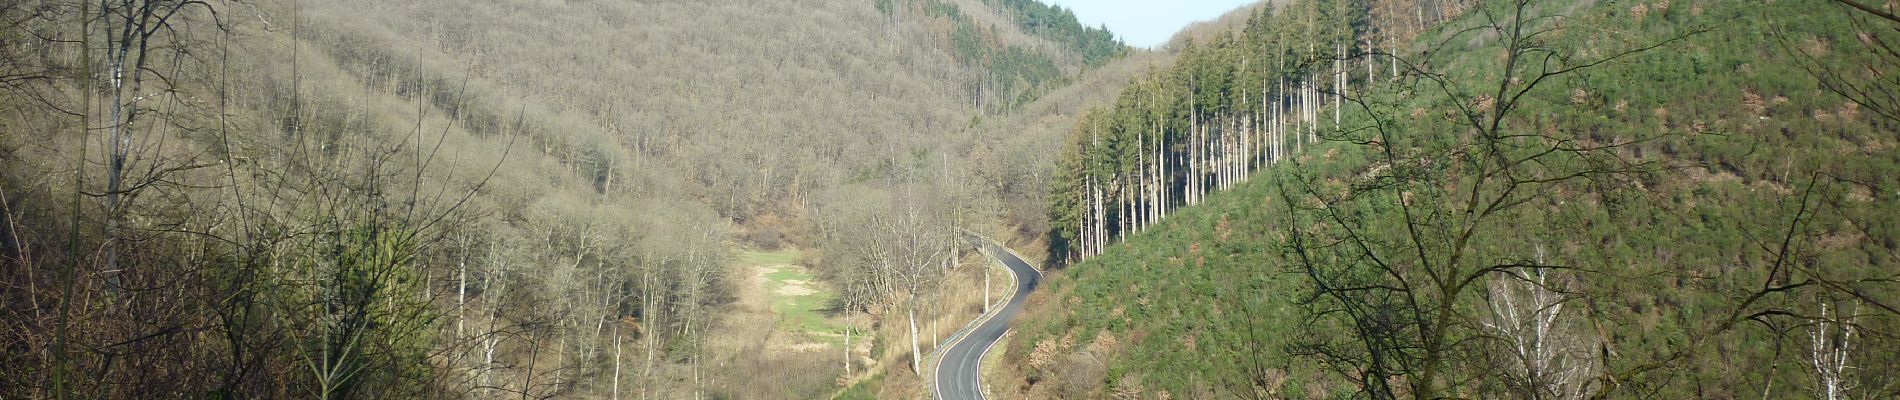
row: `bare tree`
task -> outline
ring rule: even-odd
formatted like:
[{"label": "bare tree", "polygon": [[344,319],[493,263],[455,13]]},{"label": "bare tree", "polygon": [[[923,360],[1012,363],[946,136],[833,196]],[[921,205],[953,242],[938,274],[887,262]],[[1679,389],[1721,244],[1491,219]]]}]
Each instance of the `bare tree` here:
[{"label": "bare tree", "polygon": [[943,272],[937,266],[952,255],[948,250],[952,242],[951,229],[940,215],[941,210],[936,205],[925,201],[927,194],[917,193],[916,187],[906,187],[886,214],[875,218],[884,234],[878,241],[890,256],[885,262],[901,286],[910,331],[911,363],[914,372],[921,374],[922,354],[916,320],[917,309],[923,301],[922,290],[929,287]]},{"label": "bare tree", "polygon": [[1831,0],[1844,7],[1841,11],[1849,14],[1861,51],[1846,52],[1847,56],[1839,55],[1829,56],[1825,52],[1797,44],[1802,27],[1787,27],[1777,36],[1782,46],[1798,64],[1821,83],[1822,87],[1839,95],[1889,121],[1900,121],[1900,74],[1892,72],[1900,68],[1900,30],[1900,12],[1891,1],[1883,5],[1869,4],[1862,0]]},{"label": "bare tree", "polygon": [[[1421,55],[1391,55],[1405,72],[1395,90],[1428,93],[1440,99],[1432,104],[1449,124],[1428,124],[1400,115],[1398,104],[1378,103],[1363,95],[1336,92],[1337,105],[1367,118],[1326,133],[1322,139],[1366,147],[1374,155],[1375,163],[1343,185],[1329,182],[1296,168],[1281,177],[1282,198],[1288,206],[1289,261],[1315,288],[1308,303],[1315,313],[1337,316],[1351,336],[1306,347],[1312,354],[1353,379],[1370,398],[1392,398],[1404,393],[1419,399],[1437,398],[1461,390],[1470,382],[1467,365],[1483,358],[1475,339],[1486,334],[1468,305],[1491,276],[1517,276],[1513,271],[1564,270],[1589,271],[1589,266],[1543,264],[1532,258],[1488,253],[1479,245],[1518,239],[1501,235],[1494,223],[1506,217],[1526,217],[1520,207],[1554,201],[1550,196],[1561,188],[1613,190],[1667,165],[1622,155],[1620,150],[1660,138],[1661,134],[1621,140],[1600,140],[1582,132],[1525,132],[1518,112],[1524,101],[1565,77],[1673,43],[1700,31],[1695,30],[1652,43],[1629,44],[1600,56],[1580,55],[1552,44],[1579,32],[1573,21],[1535,0],[1476,3],[1466,26],[1447,26],[1445,38]],[[1474,78],[1439,69],[1459,57],[1497,57],[1502,63]],[[1476,52],[1453,49],[1447,42],[1495,34],[1495,45]],[[1309,106],[1304,117],[1310,130],[1318,111]],[[1443,140],[1442,135],[1458,135],[1458,140]]]},{"label": "bare tree", "polygon": [[[109,85],[109,118],[105,127],[107,132],[107,185],[103,193],[106,203],[105,275],[115,280],[118,274],[119,242],[117,223],[127,192],[165,179],[163,175],[149,173],[131,186],[126,186],[125,175],[134,147],[133,132],[144,107],[140,103],[176,96],[170,81],[155,93],[146,93],[146,78],[168,80],[176,78],[177,69],[156,70],[151,62],[166,59],[175,65],[180,57],[188,57],[177,26],[193,14],[187,10],[198,8],[208,12],[216,19],[216,11],[208,2],[197,0],[120,0],[100,2],[98,17],[105,40],[105,62]],[[153,172],[168,173],[177,170],[154,168]]]},{"label": "bare tree", "polygon": [[1835,311],[1831,316],[1828,301],[1821,300],[1819,315],[1808,321],[1807,333],[1810,345],[1808,357],[1817,381],[1816,393],[1819,398],[1830,400],[1837,400],[1848,398],[1846,392],[1852,388],[1851,380],[1847,379],[1852,366],[1849,359],[1856,331],[1855,314],[1857,310]]},{"label": "bare tree", "polygon": [[[1565,305],[1574,298],[1558,280],[1552,278],[1553,270],[1539,267],[1523,267],[1504,271],[1492,277],[1486,303],[1491,312],[1479,323],[1504,346],[1498,357],[1510,389],[1518,398],[1531,399],[1571,400],[1586,398],[1596,390],[1595,381],[1598,366],[1596,338],[1584,333],[1575,312],[1565,313]],[[1536,265],[1545,265],[1541,244],[1537,250]]]}]

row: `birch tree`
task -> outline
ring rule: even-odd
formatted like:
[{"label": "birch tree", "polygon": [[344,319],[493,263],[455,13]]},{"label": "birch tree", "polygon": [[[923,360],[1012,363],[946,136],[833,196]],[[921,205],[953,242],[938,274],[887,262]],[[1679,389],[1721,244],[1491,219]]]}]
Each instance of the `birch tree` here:
[{"label": "birch tree", "polygon": [[918,188],[906,188],[895,200],[888,214],[876,218],[884,234],[879,240],[891,256],[887,261],[895,273],[897,281],[901,282],[910,334],[912,371],[921,374],[922,354],[916,320],[916,313],[921,301],[922,291],[942,273],[936,266],[952,255],[947,250],[952,243],[951,227],[942,219],[934,205],[926,201],[928,194],[918,193]]},{"label": "birch tree", "polygon": [[[107,209],[104,275],[116,281],[119,255],[118,219],[124,208],[127,191],[152,184],[177,169],[153,168],[130,187],[126,185],[126,173],[135,150],[134,132],[138,130],[142,112],[153,107],[147,104],[160,101],[176,94],[168,81],[155,93],[147,93],[146,80],[152,78],[163,79],[178,72],[176,67],[186,55],[181,37],[173,34],[194,14],[190,9],[210,12],[215,20],[216,12],[208,2],[196,0],[120,0],[99,2],[97,18],[103,34],[108,90],[106,133],[106,187],[103,193]],[[156,66],[151,63],[170,61],[172,68]]]},{"label": "birch tree", "polygon": [[[1510,392],[1523,399],[1573,400],[1586,398],[1595,391],[1594,380],[1599,360],[1595,358],[1596,340],[1583,332],[1574,311],[1566,314],[1566,305],[1574,298],[1549,268],[1525,267],[1505,271],[1492,277],[1485,303],[1490,312],[1480,324],[1502,346],[1495,354]],[[1545,266],[1540,245],[1533,263]]]},{"label": "birch tree", "polygon": [[1848,398],[1847,391],[1853,388],[1849,374],[1853,368],[1850,358],[1857,330],[1855,323],[1855,313],[1858,307],[1847,310],[1835,310],[1830,312],[1829,301],[1822,300],[1818,315],[1809,320],[1806,330],[1809,346],[1806,356],[1816,379],[1816,397],[1827,400],[1838,400]]},{"label": "birch tree", "polygon": [[[1285,232],[1289,239],[1288,263],[1313,285],[1313,312],[1334,316],[1351,332],[1343,342],[1315,338],[1319,361],[1358,373],[1363,392],[1373,398],[1392,398],[1405,394],[1423,400],[1460,393],[1469,384],[1461,362],[1481,336],[1522,336],[1505,342],[1522,345],[1524,385],[1551,392],[1552,382],[1575,382],[1560,375],[1588,372],[1581,363],[1558,362],[1560,354],[1532,348],[1557,349],[1536,336],[1537,326],[1560,327],[1562,302],[1534,290],[1507,287],[1494,297],[1503,316],[1481,317],[1469,313],[1471,303],[1487,290],[1484,282],[1523,276],[1518,286],[1537,281],[1542,269],[1593,271],[1591,267],[1540,262],[1538,258],[1497,253],[1480,247],[1518,239],[1491,223],[1507,216],[1533,218],[1519,209],[1548,202],[1552,192],[1590,182],[1623,182],[1665,166],[1654,160],[1633,160],[1619,152],[1637,141],[1579,144],[1580,132],[1523,132],[1520,106],[1541,87],[1560,84],[1565,77],[1678,41],[1690,33],[1586,56],[1548,45],[1573,32],[1571,22],[1536,0],[1480,3],[1474,10],[1486,16],[1458,35],[1490,32],[1499,35],[1498,46],[1470,54],[1429,53],[1422,58],[1401,59],[1406,87],[1443,96],[1432,105],[1452,116],[1446,125],[1407,119],[1392,105],[1341,93],[1342,105],[1364,120],[1325,134],[1324,140],[1364,145],[1381,166],[1369,169],[1345,187],[1330,185],[1298,167],[1281,176],[1281,198],[1288,207]],[[1449,61],[1444,57],[1497,57],[1505,62],[1474,77],[1454,77],[1436,67]],[[1529,312],[1523,302],[1551,304],[1549,313]],[[1566,383],[1558,395],[1570,396],[1588,391]],[[1456,141],[1433,140],[1435,134],[1460,135]],[[1593,190],[1614,190],[1625,186],[1592,186]],[[1497,328],[1486,329],[1480,321],[1488,318]]]}]

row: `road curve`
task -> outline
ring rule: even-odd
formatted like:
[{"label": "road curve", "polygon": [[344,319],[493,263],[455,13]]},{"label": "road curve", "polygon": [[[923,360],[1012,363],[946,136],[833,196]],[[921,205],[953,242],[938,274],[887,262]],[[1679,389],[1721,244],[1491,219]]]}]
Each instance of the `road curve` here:
[{"label": "road curve", "polygon": [[942,400],[984,399],[980,378],[980,363],[983,357],[1009,328],[1009,324],[1020,310],[1026,298],[1037,285],[1041,273],[1013,254],[997,245],[982,239],[970,238],[972,244],[984,249],[995,260],[1007,267],[1016,278],[1016,287],[1013,295],[994,315],[969,332],[967,336],[955,342],[939,357],[934,374],[935,399]]}]

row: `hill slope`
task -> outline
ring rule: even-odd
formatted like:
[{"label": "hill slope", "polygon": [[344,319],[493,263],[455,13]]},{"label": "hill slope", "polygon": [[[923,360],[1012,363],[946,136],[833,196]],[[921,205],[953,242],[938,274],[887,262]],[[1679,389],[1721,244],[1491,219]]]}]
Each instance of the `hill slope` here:
[{"label": "hill slope", "polygon": [[[1050,22],[1045,9],[1014,2],[1010,12],[967,0],[951,15],[936,1],[547,2],[512,1],[150,2],[45,2],[0,4],[6,89],[0,101],[0,194],[5,204],[3,318],[7,325],[0,397],[39,398],[72,386],[84,397],[317,397],[326,395],[413,398],[624,395],[662,398],[748,393],[810,398],[836,385],[805,374],[776,387],[754,388],[743,367],[830,371],[830,357],[739,362],[700,340],[717,332],[736,280],[727,270],[737,240],[776,246],[780,232],[807,233],[804,211],[844,186],[881,192],[892,177],[935,176],[976,139],[970,122],[1008,112],[1119,54],[1119,45],[1079,25],[976,24],[977,19]],[[141,51],[107,52],[132,32],[152,41]],[[163,29],[133,29],[142,18],[164,18]]]},{"label": "hill slope", "polygon": [[[1860,65],[1880,70],[1891,64],[1866,46],[1894,39],[1887,22],[1830,2],[1546,2],[1529,2],[1521,32],[1538,32],[1534,42],[1511,40],[1514,9],[1501,2],[1450,2],[1444,20],[1388,53],[1367,48],[1393,20],[1369,6],[1361,23],[1305,25],[1303,12],[1357,2],[1297,2],[1247,25],[1275,27],[1187,50],[1173,67],[1131,86],[1114,108],[1099,111],[1076,127],[1052,198],[1056,259],[1083,258],[1050,278],[1004,357],[1022,372],[1007,390],[1035,397],[1530,397],[1821,397],[1845,386],[1853,396],[1890,397],[1897,391],[1894,348],[1896,239],[1894,121],[1830,90],[1828,84],[1883,85],[1882,72],[1817,79],[1810,71]],[[1852,375],[1817,374],[1816,357],[1847,360]],[[1303,49],[1328,38],[1359,38],[1339,53]],[[1347,54],[1348,84],[1301,84],[1338,78],[1331,54]],[[1589,66],[1532,84],[1543,66]],[[1260,68],[1264,55],[1293,49],[1295,62]],[[1222,170],[1222,157],[1255,160],[1243,171]],[[1547,63],[1506,64],[1514,53]],[[1331,109],[1346,105],[1336,124]]]}]

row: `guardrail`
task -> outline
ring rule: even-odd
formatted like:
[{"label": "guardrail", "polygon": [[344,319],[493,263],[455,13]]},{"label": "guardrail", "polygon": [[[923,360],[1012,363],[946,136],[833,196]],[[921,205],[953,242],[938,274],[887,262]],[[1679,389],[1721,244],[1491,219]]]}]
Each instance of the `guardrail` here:
[{"label": "guardrail", "polygon": [[[967,336],[973,330],[996,316],[1001,310],[1015,295],[1018,285],[1016,273],[1010,272],[1010,292],[998,300],[987,305],[984,313],[940,342],[926,358],[929,366],[925,374],[925,388],[935,394],[935,378],[940,367],[942,353],[953,345]],[[965,230],[964,234],[969,239],[974,239],[972,244],[994,264],[1002,266],[1006,271],[1010,268],[993,253],[992,247],[1001,247],[992,244],[998,243]],[[1007,248],[1002,248],[1019,259],[1023,258]],[[1032,270],[1036,267],[1031,263]]]},{"label": "guardrail", "polygon": [[1044,271],[1043,267],[1033,262],[1031,262],[1029,258],[1025,257],[1006,246],[1001,245],[1003,242],[981,235],[965,231],[965,235],[973,236],[980,239],[985,243],[998,244],[994,247],[999,248],[1006,252],[1010,253],[1011,255],[1038,272],[1039,276],[1043,270]]}]

